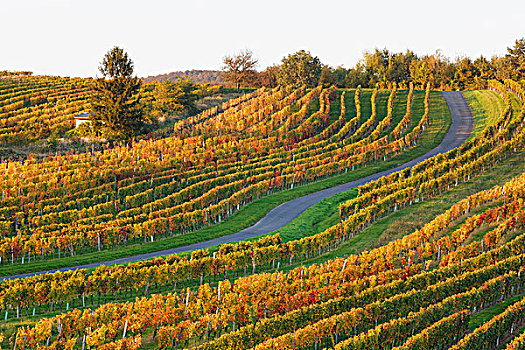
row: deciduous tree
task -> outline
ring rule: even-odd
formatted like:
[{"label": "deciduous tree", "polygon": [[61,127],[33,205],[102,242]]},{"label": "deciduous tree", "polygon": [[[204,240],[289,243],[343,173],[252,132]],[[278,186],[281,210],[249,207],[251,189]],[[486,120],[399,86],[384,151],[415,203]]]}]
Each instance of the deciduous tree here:
[{"label": "deciduous tree", "polygon": [[177,113],[190,114],[196,112],[195,102],[198,98],[196,91],[198,87],[189,79],[184,79],[176,82],[169,80],[164,81],[156,84],[153,94],[154,99],[153,104],[153,112],[158,117],[166,117],[169,115]]},{"label": "deciduous tree", "polygon": [[232,56],[228,56],[224,57],[223,62],[223,70],[224,70],[226,79],[233,84],[239,89],[241,85],[248,84],[253,82],[257,74],[256,69],[258,61],[250,50],[242,50],[239,54]]},{"label": "deciduous tree", "polygon": [[330,68],[331,67],[325,66],[322,69],[319,81],[319,85],[320,85],[326,88],[332,85],[333,81],[332,74]]},{"label": "deciduous tree", "polygon": [[510,67],[513,72],[511,78],[516,80],[520,80],[525,78],[525,38],[520,38],[522,39],[516,40],[514,47],[507,48],[508,53],[507,56],[510,63]]},{"label": "deciduous tree", "polygon": [[276,87],[278,84],[277,75],[280,68],[278,65],[273,65],[268,67],[263,71],[258,74],[258,86],[263,86],[267,87],[272,88]]},{"label": "deciduous tree", "polygon": [[301,50],[282,59],[281,67],[278,73],[278,81],[280,85],[291,85],[297,87],[305,85],[310,88],[317,86],[321,75],[322,65],[318,57],[314,57],[308,52]]}]

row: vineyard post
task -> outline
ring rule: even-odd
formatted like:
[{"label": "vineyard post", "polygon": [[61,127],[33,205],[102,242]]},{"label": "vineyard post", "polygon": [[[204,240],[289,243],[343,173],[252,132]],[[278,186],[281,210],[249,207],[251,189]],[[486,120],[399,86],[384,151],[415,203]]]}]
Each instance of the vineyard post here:
[{"label": "vineyard post", "polygon": [[128,323],[128,318],[127,320],[126,318],[123,332],[122,338],[123,340],[126,336],[127,329]]}]

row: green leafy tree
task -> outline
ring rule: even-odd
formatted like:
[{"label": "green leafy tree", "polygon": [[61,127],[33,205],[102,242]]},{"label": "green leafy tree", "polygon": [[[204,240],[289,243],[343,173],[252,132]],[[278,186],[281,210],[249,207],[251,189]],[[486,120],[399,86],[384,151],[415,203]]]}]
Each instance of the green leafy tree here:
[{"label": "green leafy tree", "polygon": [[322,65],[318,57],[314,57],[308,52],[301,50],[282,59],[282,63],[277,76],[278,81],[280,85],[292,85],[296,87],[302,86],[304,85],[310,88],[312,88],[318,85],[322,69]]},{"label": "green leafy tree", "polygon": [[411,77],[413,83],[423,86],[427,83],[434,84],[434,73],[431,67],[426,60],[418,60],[412,62],[410,66]]},{"label": "green leafy tree", "polygon": [[417,60],[412,61],[410,68],[410,72],[413,83],[424,86],[429,82],[433,87],[445,89],[453,79],[455,74],[455,65],[439,51],[434,54],[425,56]]},{"label": "green leafy tree", "polygon": [[350,68],[347,73],[345,77],[345,87],[348,88],[356,88],[361,85],[363,87],[368,87],[367,82],[366,74],[365,74],[363,65],[359,62],[354,68]]},{"label": "green leafy tree", "polygon": [[90,117],[93,129],[96,134],[104,137],[109,140],[127,139],[138,133],[143,125],[143,112],[140,97],[141,82],[137,77],[133,77],[134,63],[121,48],[114,46],[104,57],[99,67],[99,71],[104,76],[95,80],[93,98],[92,96],[91,107],[92,113]]},{"label": "green leafy tree", "polygon": [[368,87],[373,87],[378,83],[383,87],[389,87],[394,82],[406,85],[411,79],[410,65],[417,60],[417,56],[412,51],[408,50],[404,53],[393,53],[386,49],[380,50],[376,49],[372,52],[365,52],[363,58],[358,64],[360,68],[365,76],[360,79],[360,84],[354,81],[352,85],[360,85]]},{"label": "green leafy tree", "polygon": [[183,107],[176,98],[177,90],[176,84],[170,80],[165,80],[165,81],[156,83],[153,92],[153,102],[152,100],[153,113],[157,118],[166,117],[171,114],[183,111]]},{"label": "green leafy tree", "polygon": [[474,63],[467,56],[462,58],[457,58],[455,65],[455,74],[453,83],[455,87],[459,89],[464,90],[468,88],[475,87],[477,82],[476,77],[480,76],[480,72]]},{"label": "green leafy tree", "polygon": [[333,79],[330,67],[326,66],[325,65],[322,69],[319,81],[319,85],[321,85],[326,88],[332,85],[333,83]]},{"label": "green leafy tree", "polygon": [[390,56],[390,52],[386,49],[381,50],[375,49],[374,52],[365,52],[363,59],[363,64],[367,77],[368,77],[367,86],[371,87],[381,82],[383,83],[387,81],[387,73],[389,65]]},{"label": "green leafy tree", "polygon": [[[366,87],[373,87],[377,84],[384,88],[390,88],[394,82],[401,86],[407,87],[411,81],[423,87],[428,82],[438,88],[449,88],[451,82],[454,78],[456,74],[456,63],[452,62],[439,51],[431,55],[419,57],[409,50],[405,52],[392,52],[386,49],[372,51],[368,51],[364,53],[363,58],[359,61],[355,67],[348,70],[346,80],[346,87],[353,88],[359,85]],[[464,71],[467,76],[471,73]],[[466,77],[461,76],[462,79]]]},{"label": "green leafy tree", "polygon": [[501,57],[495,57],[493,60],[493,64],[496,69],[496,75],[497,79],[503,80],[504,79],[511,79],[513,75],[511,62],[510,58],[508,55]]},{"label": "green leafy tree", "polygon": [[339,66],[331,71],[332,80],[332,84],[339,88],[344,88],[346,83],[345,79],[348,72],[344,67],[340,66]]},{"label": "green leafy tree", "polygon": [[474,64],[476,68],[479,72],[479,75],[478,80],[482,80],[486,81],[491,79],[495,79],[496,69],[494,66],[494,62],[492,61],[487,60],[484,56],[481,56],[475,60],[473,64]]},{"label": "green leafy tree", "polygon": [[157,83],[153,91],[153,112],[157,118],[164,117],[176,114],[194,114],[197,110],[195,103],[198,98],[197,92],[198,86],[189,79],[182,79],[175,82],[168,80],[158,83]]},{"label": "green leafy tree", "polygon": [[516,40],[514,47],[507,48],[508,53],[507,56],[510,68],[512,72],[511,77],[516,80],[520,80],[525,78],[525,38],[521,38],[523,39]]},{"label": "green leafy tree", "polygon": [[408,50],[404,53],[394,53],[390,56],[388,69],[387,70],[387,75],[386,77],[389,82],[395,82],[398,84],[402,84],[406,85],[410,82],[411,78],[410,71],[410,65],[413,61],[417,60],[417,57],[412,51]]}]

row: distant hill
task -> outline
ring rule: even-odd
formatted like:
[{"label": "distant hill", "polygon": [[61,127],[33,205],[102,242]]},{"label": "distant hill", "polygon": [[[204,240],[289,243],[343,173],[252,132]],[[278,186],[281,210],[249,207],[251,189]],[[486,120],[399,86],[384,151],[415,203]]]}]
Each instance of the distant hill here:
[{"label": "distant hill", "polygon": [[201,84],[205,83],[218,84],[223,84],[226,82],[222,79],[223,73],[222,71],[204,70],[188,70],[186,71],[180,71],[163,74],[142,78],[143,81],[148,82],[158,81],[160,82],[168,80],[176,81],[181,78],[185,79],[190,78],[194,83]]}]

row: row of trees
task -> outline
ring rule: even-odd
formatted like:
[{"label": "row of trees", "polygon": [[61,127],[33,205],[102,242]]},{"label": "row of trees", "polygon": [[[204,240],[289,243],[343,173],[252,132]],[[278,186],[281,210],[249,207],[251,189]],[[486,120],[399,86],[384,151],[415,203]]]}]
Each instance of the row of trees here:
[{"label": "row of trees", "polygon": [[314,57],[308,52],[301,50],[282,59],[281,65],[278,66],[274,65],[261,72],[256,71],[258,60],[250,50],[243,50],[237,55],[224,57],[223,62],[223,68],[226,80],[233,84],[238,88],[241,86],[260,87],[260,86],[273,87],[280,85],[291,85],[295,87],[305,86],[311,88],[316,87],[320,81],[323,65],[318,57]]},{"label": "row of trees", "polygon": [[410,82],[423,86],[430,83],[433,88],[452,89],[463,89],[485,87],[486,82],[491,79],[512,79],[518,81],[525,79],[525,37],[516,41],[514,46],[507,49],[507,54],[500,57],[495,56],[490,59],[481,56],[475,59],[467,57],[459,57],[455,60],[448,59],[439,51],[431,55],[417,56],[413,51],[399,52],[392,52],[386,49],[381,50],[377,49],[371,52],[365,52],[362,59],[353,67],[348,69],[341,66],[334,68],[323,64],[318,58],[303,50],[297,52],[284,57],[279,65],[273,65],[260,72],[255,71],[258,62],[251,51],[246,50],[235,56],[224,57],[223,66],[227,80],[236,85],[274,87],[278,85],[290,85],[314,87],[320,84],[324,86],[335,85],[340,88],[375,87],[378,83],[385,88],[394,82],[401,86],[407,86]]}]

